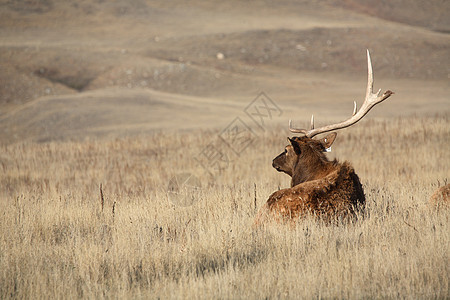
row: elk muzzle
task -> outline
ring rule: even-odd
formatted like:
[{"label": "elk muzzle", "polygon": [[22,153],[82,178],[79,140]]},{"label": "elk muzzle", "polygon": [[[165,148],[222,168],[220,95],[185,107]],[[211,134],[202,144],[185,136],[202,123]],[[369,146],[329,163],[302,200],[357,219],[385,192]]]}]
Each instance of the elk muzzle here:
[{"label": "elk muzzle", "polygon": [[279,172],[283,172],[288,174],[292,174],[292,170],[289,165],[288,160],[287,162],[286,152],[283,152],[273,159],[272,166]]},{"label": "elk muzzle", "polygon": [[281,170],[281,166],[280,166],[276,163],[275,158],[272,163],[273,168],[274,168],[278,171],[280,172]]}]

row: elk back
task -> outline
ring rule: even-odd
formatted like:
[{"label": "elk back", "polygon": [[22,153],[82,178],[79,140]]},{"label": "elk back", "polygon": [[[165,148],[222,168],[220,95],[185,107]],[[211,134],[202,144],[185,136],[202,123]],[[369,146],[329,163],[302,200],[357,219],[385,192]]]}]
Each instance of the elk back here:
[{"label": "elk back", "polygon": [[323,178],[302,183],[290,188],[280,190],[275,192],[271,195],[266,203],[260,210],[255,220],[255,225],[259,225],[265,223],[270,220],[274,220],[278,222],[294,221],[308,214],[330,221],[355,217],[358,210],[364,209],[365,201],[365,197],[363,189],[358,177],[350,163],[345,162],[336,166],[336,170]]}]

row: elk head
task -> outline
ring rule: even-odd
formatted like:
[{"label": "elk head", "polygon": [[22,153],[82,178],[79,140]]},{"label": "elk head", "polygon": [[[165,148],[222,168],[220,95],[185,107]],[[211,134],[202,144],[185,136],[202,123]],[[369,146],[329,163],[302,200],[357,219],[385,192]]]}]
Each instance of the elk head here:
[{"label": "elk head", "polygon": [[337,133],[332,133],[321,139],[314,139],[306,137],[307,136],[301,137],[288,138],[290,144],[285,147],[285,151],[278,155],[273,161],[272,165],[277,171],[285,173],[292,177],[291,187],[302,182],[316,179],[322,177],[323,173],[327,171],[330,164],[335,163],[329,161],[325,155],[325,152],[328,152],[336,137]]},{"label": "elk head", "polygon": [[382,94],[380,89],[377,93],[373,93],[373,74],[371,61],[369,52],[367,49],[368,67],[368,81],[365,100],[361,107],[357,112],[357,105],[354,101],[353,115],[348,120],[338,123],[318,128],[314,128],[314,117],[311,118],[311,126],[310,130],[293,128],[291,120],[289,122],[289,128],[291,132],[305,134],[301,137],[288,138],[290,143],[286,146],[284,151],[273,160],[273,167],[278,171],[283,172],[292,177],[291,187],[306,181],[317,179],[326,176],[337,162],[328,160],[324,154],[334,141],[336,137],[336,133],[332,133],[321,139],[313,139],[313,137],[319,134],[348,127],[360,121],[369,111],[375,105],[385,100],[393,94],[389,89]]}]

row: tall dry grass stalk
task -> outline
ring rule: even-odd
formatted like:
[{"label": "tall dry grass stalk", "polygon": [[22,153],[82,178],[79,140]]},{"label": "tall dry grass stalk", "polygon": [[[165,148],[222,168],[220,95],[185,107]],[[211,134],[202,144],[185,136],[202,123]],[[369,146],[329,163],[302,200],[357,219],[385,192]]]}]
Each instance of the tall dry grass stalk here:
[{"label": "tall dry grass stalk", "polygon": [[[425,204],[434,189],[448,177],[450,153],[446,143],[450,138],[449,120],[446,115],[426,118],[405,118],[397,120],[370,120],[338,134],[332,153],[341,160],[350,160],[362,180],[367,198],[366,213],[357,223],[332,227],[309,218],[297,223],[295,230],[275,225],[264,232],[252,232],[251,224],[255,215],[255,198],[259,208],[276,188],[289,186],[289,178],[271,169],[271,159],[282,150],[285,144],[286,128],[273,128],[260,137],[257,142],[233,159],[221,175],[211,181],[194,158],[215,136],[216,132],[191,132],[168,136],[162,134],[105,141],[65,142],[36,144],[28,143],[2,146],[0,160],[0,298],[237,298],[449,298],[449,210],[434,210]],[[174,206],[167,198],[167,186],[170,179],[179,172],[192,172],[203,184],[191,207]],[[103,204],[99,204],[99,187],[102,183]]]}]

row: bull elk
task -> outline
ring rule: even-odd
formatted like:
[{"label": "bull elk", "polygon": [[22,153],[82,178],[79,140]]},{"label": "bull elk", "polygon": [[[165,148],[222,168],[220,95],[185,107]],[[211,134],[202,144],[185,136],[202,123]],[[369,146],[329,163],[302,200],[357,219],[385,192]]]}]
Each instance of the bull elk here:
[{"label": "bull elk", "polygon": [[364,208],[365,202],[364,192],[358,176],[349,162],[340,163],[336,160],[332,161],[328,160],[325,154],[334,142],[337,134],[333,132],[321,139],[312,139],[316,135],[348,127],[358,122],[369,112],[371,108],[389,98],[394,93],[389,90],[382,93],[380,89],[377,93],[373,93],[373,71],[369,51],[367,51],[368,69],[368,80],[365,100],[359,111],[354,101],[354,108],[352,117],[343,122],[314,129],[314,116],[311,120],[311,126],[310,130],[293,128],[290,120],[289,126],[290,132],[302,134],[303,136],[288,138],[289,142],[282,153],[273,159],[273,166],[277,171],[287,173],[291,178],[291,187],[274,192],[258,213],[255,220],[255,225],[259,225],[270,219],[281,221],[294,220],[307,214],[313,214],[328,220],[346,218],[350,216],[355,216],[356,210]]}]

